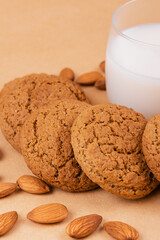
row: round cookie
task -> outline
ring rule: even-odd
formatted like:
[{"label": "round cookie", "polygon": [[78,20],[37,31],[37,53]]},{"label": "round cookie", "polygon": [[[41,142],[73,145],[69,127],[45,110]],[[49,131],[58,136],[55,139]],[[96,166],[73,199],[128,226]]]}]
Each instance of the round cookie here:
[{"label": "round cookie", "polygon": [[88,101],[83,91],[72,81],[63,79],[53,75],[41,74],[33,74],[22,77],[23,78],[18,78],[6,84],[2,90],[0,96],[0,121],[1,129],[4,135],[11,145],[20,152],[19,134],[25,120],[26,115],[31,113],[36,109],[43,105],[51,103],[55,100],[60,99],[73,99],[88,102]]},{"label": "round cookie", "polygon": [[141,198],[147,195],[156,188],[158,182],[150,171],[144,159],[141,149],[141,139],[147,121],[141,114],[137,113],[133,110],[126,107],[113,104],[104,104],[93,106],[80,114],[75,121],[72,127],[71,141],[75,156],[76,159],[88,177],[104,189],[111,193],[129,199],[136,199]]},{"label": "round cookie", "polygon": [[27,119],[22,129],[21,136],[21,145],[22,153],[28,166],[33,173],[34,174],[49,184],[68,191],[73,192],[78,192],[85,191],[93,189],[98,186],[90,180],[85,174],[77,162],[74,157],[73,150],[71,144],[71,127],[76,117],[84,110],[89,108],[91,106],[88,104],[83,102],[72,100],[59,100],[50,105],[42,107],[30,115]]},{"label": "round cookie", "polygon": [[157,180],[160,181],[160,114],[157,114],[149,119],[147,123],[143,134],[142,141],[142,148],[145,158],[146,161],[149,167]]}]

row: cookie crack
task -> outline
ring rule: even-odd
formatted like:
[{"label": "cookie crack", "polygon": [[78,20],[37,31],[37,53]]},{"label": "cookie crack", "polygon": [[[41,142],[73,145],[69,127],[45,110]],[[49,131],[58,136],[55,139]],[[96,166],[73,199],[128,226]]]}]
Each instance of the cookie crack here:
[{"label": "cookie crack", "polygon": [[31,102],[31,98],[33,90],[36,88],[36,83],[37,82],[33,81],[32,81],[31,85],[32,83],[32,88],[30,89],[28,89],[28,97],[27,102],[25,106],[25,107],[28,111],[28,113],[31,113],[32,111],[30,108]]}]

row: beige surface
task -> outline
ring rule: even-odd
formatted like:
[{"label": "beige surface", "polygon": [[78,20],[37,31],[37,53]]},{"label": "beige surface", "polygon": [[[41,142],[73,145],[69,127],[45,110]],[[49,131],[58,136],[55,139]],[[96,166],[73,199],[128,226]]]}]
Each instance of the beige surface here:
[{"label": "beige surface", "polygon": [[[0,89],[4,83],[18,76],[21,76],[33,72],[45,72],[58,74],[61,69],[67,66],[71,67],[79,74],[89,70],[96,69],[99,62],[105,58],[105,51],[111,17],[112,13],[117,6],[126,1],[122,0],[19,0],[0,0]],[[76,217],[92,213],[97,213],[103,215],[103,222],[110,220],[120,220],[132,225],[140,232],[140,240],[159,240],[160,236],[159,225],[160,217],[159,213],[160,209],[160,190],[158,189],[145,199],[135,201],[131,201],[116,197],[100,189],[86,193],[68,193],[58,189],[54,189],[52,193],[40,196],[19,192],[0,200],[0,213],[12,210],[16,210],[19,215],[18,221],[14,228],[2,238],[9,240],[28,240],[32,239],[37,240],[69,240],[70,238],[66,235],[64,230],[69,221]],[[26,166],[22,156],[11,147],[6,141],[2,135],[0,135],[0,149],[1,153],[0,166],[0,181],[4,182],[8,181],[15,182],[20,175],[31,173]],[[26,219],[26,215],[30,210],[39,205],[53,202],[60,202],[67,206],[70,213],[68,217],[63,223],[52,225],[41,225],[33,223]],[[99,91],[93,88],[89,87],[84,89],[94,104],[107,102],[107,98],[105,92]],[[95,233],[86,239],[96,240],[111,239],[100,227]]]}]

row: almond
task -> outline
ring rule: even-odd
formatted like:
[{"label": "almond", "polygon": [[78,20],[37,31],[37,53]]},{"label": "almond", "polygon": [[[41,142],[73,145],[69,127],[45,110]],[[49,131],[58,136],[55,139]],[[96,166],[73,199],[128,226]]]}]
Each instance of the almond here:
[{"label": "almond", "polygon": [[105,61],[102,61],[99,65],[100,69],[105,73]]},{"label": "almond", "polygon": [[74,220],[68,224],[66,228],[66,232],[70,237],[77,238],[82,238],[87,236],[94,232],[100,224],[102,220],[102,217],[100,215],[94,214],[90,214],[92,215],[88,215],[80,217]]},{"label": "almond", "polygon": [[27,218],[34,222],[41,223],[55,223],[63,221],[67,216],[68,215],[68,211],[66,207],[64,205],[57,203],[50,203],[52,204],[47,204],[37,207],[27,214]]},{"label": "almond", "polygon": [[105,90],[106,88],[106,86],[105,77],[103,77],[101,78],[95,82],[94,86],[99,89],[101,90]]},{"label": "almond", "polygon": [[12,212],[8,212],[0,215],[0,236],[4,235],[6,233],[12,228],[16,221],[18,217],[18,215],[16,211],[10,211]]},{"label": "almond", "polygon": [[98,80],[102,77],[103,77],[101,73],[94,71],[92,72],[86,73],[79,76],[76,80],[76,82],[82,85],[92,85]]},{"label": "almond", "polygon": [[41,180],[36,177],[29,175],[24,175],[20,177],[17,181],[20,188],[25,191],[29,193],[37,194],[41,194],[46,193],[50,191],[50,187],[45,183]]},{"label": "almond", "polygon": [[135,229],[129,225],[125,223],[117,221],[112,221],[104,223],[104,228],[108,234],[112,236],[114,238],[118,240],[137,240],[139,236],[139,234],[136,229]]},{"label": "almond", "polygon": [[0,183],[0,198],[4,197],[14,192],[17,188],[17,184],[15,183],[2,183],[4,182]]},{"label": "almond", "polygon": [[59,76],[73,81],[75,77],[75,75],[72,69],[68,68],[63,68],[65,69],[62,69],[59,75]]}]

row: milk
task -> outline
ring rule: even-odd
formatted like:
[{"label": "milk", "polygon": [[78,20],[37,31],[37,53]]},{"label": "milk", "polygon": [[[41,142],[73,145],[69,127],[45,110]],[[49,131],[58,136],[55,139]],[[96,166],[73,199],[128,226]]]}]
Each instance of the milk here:
[{"label": "milk", "polygon": [[129,37],[130,39],[122,37],[121,35],[116,35],[110,39],[107,51],[106,70],[107,91],[110,102],[131,107],[138,112],[142,113],[145,117],[149,118],[154,115],[160,112],[160,23],[153,23],[151,24],[145,24],[130,28],[123,31],[122,33]]}]

